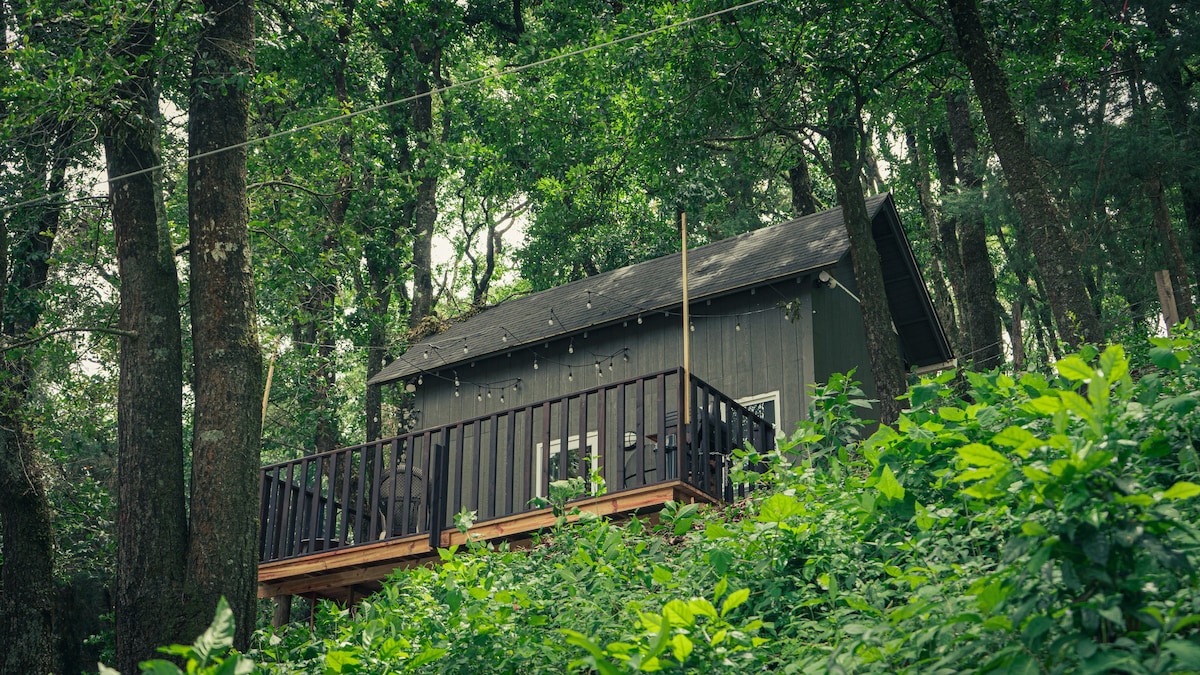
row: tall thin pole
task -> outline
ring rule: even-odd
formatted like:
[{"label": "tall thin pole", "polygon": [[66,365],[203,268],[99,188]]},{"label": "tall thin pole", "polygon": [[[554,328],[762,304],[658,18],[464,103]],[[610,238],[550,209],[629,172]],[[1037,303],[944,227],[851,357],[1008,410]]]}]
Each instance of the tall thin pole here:
[{"label": "tall thin pole", "polygon": [[682,288],[683,352],[684,410],[682,418],[684,424],[690,424],[690,379],[691,363],[689,299],[687,265],[687,223],[686,212],[682,212],[681,216],[682,260]]}]

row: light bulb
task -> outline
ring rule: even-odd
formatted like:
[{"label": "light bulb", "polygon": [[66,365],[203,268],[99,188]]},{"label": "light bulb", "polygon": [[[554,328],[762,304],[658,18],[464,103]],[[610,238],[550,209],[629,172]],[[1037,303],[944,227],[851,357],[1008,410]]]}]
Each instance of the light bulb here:
[{"label": "light bulb", "polygon": [[507,341],[507,334],[502,334],[502,342],[506,343]]},{"label": "light bulb", "polygon": [[469,350],[468,346],[464,344],[463,348],[463,352],[464,354],[469,352]]},{"label": "light bulb", "polygon": [[736,323],[735,327],[735,331],[741,331],[741,328],[740,321]]},{"label": "light bulb", "polygon": [[460,397],[460,393],[459,389],[456,388],[454,394],[455,397]]},{"label": "light bulb", "polygon": [[505,401],[504,395],[502,394],[501,393],[499,400],[502,405]]},{"label": "light bulb", "polygon": [[490,389],[490,387],[487,391],[487,396],[489,399],[492,398],[492,393]]},{"label": "light bulb", "polygon": [[568,375],[568,379],[569,381],[573,381],[573,374],[569,369]]},{"label": "light bulb", "polygon": [[590,298],[586,303],[586,307],[587,309],[591,309],[592,308],[592,304],[590,300]]},{"label": "light bulb", "polygon": [[418,382],[417,380],[418,385],[423,385],[423,375],[418,377]]},{"label": "light bulb", "polygon": [[627,352],[625,353],[623,353],[623,361],[627,363],[628,363],[629,359]]},{"label": "light bulb", "polygon": [[460,383],[458,378],[457,375],[455,375],[454,384],[456,387],[460,386]]},{"label": "light bulb", "polygon": [[643,322],[643,320],[641,315],[639,315],[637,319],[637,322],[640,326]]},{"label": "light bulb", "polygon": [[477,394],[477,401],[482,401],[482,395],[478,393]]},{"label": "light bulb", "polygon": [[424,360],[429,358],[429,351],[427,350],[426,349],[423,353]]},{"label": "light bulb", "polygon": [[569,345],[568,351],[569,355],[574,353],[573,342],[573,340]]},{"label": "light bulb", "polygon": [[533,369],[536,370],[540,367],[539,366],[537,360],[535,359],[533,363]]},{"label": "light bulb", "polygon": [[695,328],[694,323],[691,323],[689,326],[691,332],[695,332]]},{"label": "light bulb", "polygon": [[554,325],[554,321],[553,318],[549,318],[548,321],[548,325],[552,326]]}]

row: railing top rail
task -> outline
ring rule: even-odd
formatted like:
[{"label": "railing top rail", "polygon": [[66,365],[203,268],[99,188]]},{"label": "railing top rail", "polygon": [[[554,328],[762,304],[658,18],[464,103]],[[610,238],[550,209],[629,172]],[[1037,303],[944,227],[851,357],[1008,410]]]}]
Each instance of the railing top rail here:
[{"label": "railing top rail", "polygon": [[[430,433],[466,426],[508,414],[542,406],[546,404],[591,394],[640,381],[653,379],[659,376],[682,372],[681,366],[618,381],[611,382],[512,408],[506,409],[492,413],[433,427],[425,428],[371,442],[344,447],[295,459],[265,465],[260,469],[265,472],[292,464],[320,459],[349,451],[390,444],[396,441],[419,437]],[[712,390],[711,385],[704,385]]]}]

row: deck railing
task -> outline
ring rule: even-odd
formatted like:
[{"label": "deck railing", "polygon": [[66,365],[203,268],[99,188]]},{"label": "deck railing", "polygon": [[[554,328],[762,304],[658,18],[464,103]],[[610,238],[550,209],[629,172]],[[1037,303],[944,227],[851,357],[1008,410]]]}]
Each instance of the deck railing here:
[{"label": "deck railing", "polygon": [[761,449],[774,442],[771,424],[698,378],[690,377],[690,417],[680,434],[679,410],[684,399],[681,368],[613,383],[481,417],[263,467],[260,525],[260,562],[271,562],[419,534],[428,535],[433,547],[461,510],[475,511],[479,522],[535,510],[533,498],[548,496],[551,481],[580,477],[591,492],[598,492],[602,481],[608,494],[674,480],[684,481],[720,501],[744,494],[744,487],[732,484],[729,475],[731,450],[748,442]]}]

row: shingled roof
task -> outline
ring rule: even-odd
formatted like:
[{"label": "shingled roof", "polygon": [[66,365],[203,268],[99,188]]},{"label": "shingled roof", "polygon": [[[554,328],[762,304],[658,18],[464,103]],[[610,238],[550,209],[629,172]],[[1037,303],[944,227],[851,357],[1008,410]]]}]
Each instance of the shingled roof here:
[{"label": "shingled roof", "polygon": [[[427,370],[444,368],[617,322],[642,314],[682,306],[681,255],[676,253],[587,278],[499,304],[411,346],[409,350],[371,379],[368,384],[388,383]],[[689,297],[693,302],[788,278],[836,264],[850,249],[840,208],[835,208],[689,250]],[[895,215],[890,193],[867,198],[868,212],[874,222],[884,209]],[[923,287],[917,294],[925,298],[919,309],[923,319],[933,314]],[[906,244],[903,267],[920,281]],[[939,327],[924,333],[941,333]]]}]

